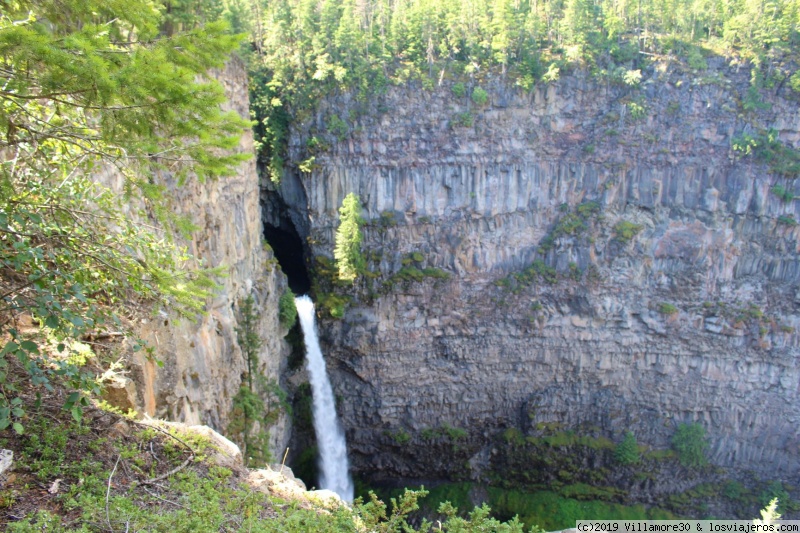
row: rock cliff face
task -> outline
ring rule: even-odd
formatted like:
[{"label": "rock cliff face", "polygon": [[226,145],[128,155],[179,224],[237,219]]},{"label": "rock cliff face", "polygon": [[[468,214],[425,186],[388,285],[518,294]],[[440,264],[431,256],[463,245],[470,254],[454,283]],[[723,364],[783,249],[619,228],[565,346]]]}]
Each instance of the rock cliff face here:
[{"label": "rock cliff face", "polygon": [[[567,429],[592,427],[613,438],[631,429],[642,444],[667,448],[679,422],[699,422],[708,430],[711,462],[788,479],[800,475],[800,350],[798,346],[800,264],[797,229],[790,218],[800,219],[796,200],[784,201],[769,191],[776,183],[797,194],[794,182],[771,174],[766,166],[731,150],[734,136],[772,126],[786,145],[800,144],[800,107],[774,90],[762,95],[771,108],[754,115],[741,108],[748,75],[715,59],[699,78],[669,64],[652,67],[639,88],[614,85],[574,73],[525,95],[497,81],[481,83],[491,97],[483,108],[453,94],[447,82],[432,91],[398,86],[368,104],[343,95],[323,103],[316,118],[294,129],[291,144],[293,161],[306,159],[312,134],[330,144],[310,174],[289,173],[280,186],[290,214],[313,254],[331,256],[338,208],[348,192],[358,193],[363,203],[364,249],[377,278],[359,282],[343,320],[326,320],[321,326],[355,469],[408,477],[428,477],[435,466],[406,460],[386,435],[422,436],[427,428],[463,428],[477,451],[470,464],[477,476],[490,453],[490,437],[504,427],[532,431],[543,423],[557,423]],[[350,133],[337,137],[324,128],[333,114],[347,119]]]},{"label": "rock cliff face", "polygon": [[[177,321],[166,315],[138,318],[138,332],[154,351],[151,358],[142,351],[135,353],[130,370],[135,386],[130,392],[136,408],[152,416],[194,424],[206,424],[224,433],[229,423],[233,398],[239,390],[246,365],[236,334],[240,302],[250,294],[254,297],[259,320],[258,330],[264,342],[259,354],[258,372],[278,381],[289,348],[283,339],[287,332],[278,319],[278,300],[287,287],[286,279],[277,267],[271,251],[263,243],[263,230],[258,194],[258,180],[254,159],[242,164],[235,175],[212,182],[189,181],[183,187],[166,180],[174,194],[172,207],[176,213],[189,216],[198,228],[191,242],[185,243],[191,253],[207,267],[224,267],[226,275],[219,280],[221,286],[207,306],[207,314],[195,323],[185,320]],[[249,109],[246,72],[241,62],[232,59],[225,69],[215,74],[225,87],[230,107],[244,117],[249,117]],[[288,420],[284,414],[270,430],[270,446],[273,452],[282,452],[288,438]],[[248,130],[242,137],[238,152],[253,154],[253,136]],[[156,363],[156,359],[164,362],[161,368]]]}]

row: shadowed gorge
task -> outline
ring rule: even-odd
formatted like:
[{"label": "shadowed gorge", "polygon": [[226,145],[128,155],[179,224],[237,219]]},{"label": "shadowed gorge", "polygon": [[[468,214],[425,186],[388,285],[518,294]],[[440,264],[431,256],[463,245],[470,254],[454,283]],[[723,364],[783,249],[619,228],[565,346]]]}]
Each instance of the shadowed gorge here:
[{"label": "shadowed gorge", "polygon": [[287,277],[290,289],[297,295],[307,294],[312,286],[306,268],[302,241],[294,227],[289,221],[278,227],[268,224],[264,224],[264,235],[284,273]]}]

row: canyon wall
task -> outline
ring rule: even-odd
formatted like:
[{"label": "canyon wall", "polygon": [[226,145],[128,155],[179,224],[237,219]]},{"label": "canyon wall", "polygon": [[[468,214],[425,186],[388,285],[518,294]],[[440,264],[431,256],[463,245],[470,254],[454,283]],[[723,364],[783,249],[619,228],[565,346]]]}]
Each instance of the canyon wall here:
[{"label": "canyon wall", "polygon": [[[780,198],[770,191],[777,183],[797,195],[794,181],[772,174],[767,166],[730,148],[735,137],[773,127],[784,144],[800,146],[800,108],[784,86],[761,93],[769,109],[749,111],[743,101],[750,72],[711,58],[708,71],[692,73],[673,62],[649,66],[640,86],[632,87],[572,72],[527,94],[496,79],[481,80],[490,102],[479,107],[466,96],[456,97],[448,80],[429,91],[416,86],[393,87],[369,102],[344,94],[322,102],[315,118],[294,128],[290,144],[292,162],[307,160],[311,136],[328,148],[316,153],[312,173],[288,172],[280,187],[290,215],[313,255],[331,257],[338,209],[346,193],[356,192],[364,205],[364,251],[373,274],[358,281],[343,319],[325,319],[320,328],[356,471],[423,478],[432,474],[431,465],[410,461],[386,435],[418,436],[435,428],[463,428],[478,450],[465,468],[483,469],[493,434],[510,427],[529,432],[550,423],[568,429],[590,428],[614,439],[631,429],[641,444],[666,449],[679,423],[699,422],[708,430],[710,462],[787,480],[800,474],[799,234],[797,200]],[[348,134],[326,131],[333,114],[348,123]]]},{"label": "canyon wall", "polygon": [[[190,241],[183,243],[197,260],[195,265],[210,268],[222,267],[224,273],[218,280],[220,287],[206,304],[206,313],[195,322],[163,313],[132,317],[138,333],[152,350],[152,355],[142,349],[132,354],[127,384],[127,395],[116,391],[117,403],[130,406],[151,416],[193,424],[204,424],[226,434],[234,401],[248,367],[235,333],[240,321],[240,305],[247,296],[253,296],[258,317],[257,330],[264,343],[259,351],[256,371],[278,382],[289,348],[284,339],[287,329],[280,325],[278,300],[287,288],[287,283],[268,246],[264,242],[255,158],[241,164],[234,175],[211,181],[190,180],[179,186],[169,175],[161,177],[171,191],[170,208],[177,214],[188,215],[197,228]],[[223,84],[228,101],[227,108],[234,110],[243,117],[250,117],[246,69],[240,60],[233,59],[214,76]],[[274,455],[282,453],[290,435],[288,418],[284,412],[270,431],[270,447]],[[252,132],[248,129],[242,136],[237,153],[254,154]]]}]

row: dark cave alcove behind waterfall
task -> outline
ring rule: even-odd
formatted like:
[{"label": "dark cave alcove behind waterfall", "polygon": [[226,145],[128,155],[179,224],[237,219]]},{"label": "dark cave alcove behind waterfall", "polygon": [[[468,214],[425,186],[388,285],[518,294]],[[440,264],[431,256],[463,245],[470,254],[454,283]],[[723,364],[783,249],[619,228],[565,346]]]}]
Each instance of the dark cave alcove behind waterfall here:
[{"label": "dark cave alcove behind waterfall", "polygon": [[271,247],[279,264],[287,277],[290,289],[297,295],[307,294],[311,287],[310,279],[306,268],[304,248],[302,240],[295,228],[289,223],[283,224],[279,227],[266,223],[264,227],[264,236]]}]

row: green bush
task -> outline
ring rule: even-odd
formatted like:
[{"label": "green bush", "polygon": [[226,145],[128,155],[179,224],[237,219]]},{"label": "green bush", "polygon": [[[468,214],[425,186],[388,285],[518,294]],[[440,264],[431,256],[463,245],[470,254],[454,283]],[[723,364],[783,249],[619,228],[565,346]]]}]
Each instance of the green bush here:
[{"label": "green bush", "polygon": [[626,70],[623,76],[623,82],[627,85],[633,87],[638,87],[641,82],[642,78],[642,74],[640,68],[635,70]]},{"label": "green bush", "polygon": [[596,201],[586,201],[578,205],[576,209],[577,212],[582,218],[587,219],[600,213],[601,209],[601,205]]},{"label": "green bush", "polygon": [[411,441],[411,435],[403,429],[401,428],[395,431],[386,431],[385,434],[393,440],[397,444],[401,446],[407,444]]},{"label": "green bush", "polygon": [[663,302],[658,305],[658,312],[664,315],[673,315],[679,312],[677,307],[669,303]]},{"label": "green bush", "polygon": [[339,319],[343,317],[345,313],[345,309],[350,300],[349,296],[340,295],[332,293],[322,293],[317,295],[320,308],[326,310],[331,317]]},{"label": "green bush", "polygon": [[624,465],[628,465],[638,463],[640,459],[640,453],[638,448],[638,444],[635,437],[632,432],[628,431],[625,434],[621,442],[616,447],[614,451],[614,457],[616,461]]},{"label": "green bush", "polygon": [[442,429],[447,436],[453,441],[465,439],[468,435],[467,431],[461,428],[453,427],[445,424]]},{"label": "green bush", "polygon": [[285,291],[281,296],[279,300],[279,317],[280,323],[284,328],[289,329],[294,325],[297,317],[297,311],[295,303],[295,295],[290,288],[287,287]]},{"label": "green bush", "polygon": [[542,76],[542,80],[546,83],[553,83],[559,80],[560,76],[560,67],[554,62],[549,65],[547,70]]},{"label": "green bush", "polygon": [[461,113],[456,113],[453,118],[451,122],[451,127],[471,127],[474,122],[474,117],[472,113],[468,111]]},{"label": "green bush", "polygon": [[457,83],[452,86],[452,92],[456,97],[461,98],[465,96],[466,92],[466,88],[464,84],[460,82]]},{"label": "green bush", "polygon": [[736,501],[741,501],[745,495],[747,491],[746,487],[741,483],[737,481],[733,480],[727,480],[722,487],[722,494],[725,498]]},{"label": "green bush", "polygon": [[771,172],[792,178],[800,174],[800,150],[796,149],[781,142],[778,137],[778,132],[772,128],[754,135],[743,134],[732,139],[732,148],[746,156],[752,154],[760,162],[767,164]]},{"label": "green bush", "polygon": [[792,201],[795,197],[794,193],[790,190],[786,188],[779,184],[776,184],[769,190],[784,202],[787,203]]},{"label": "green bush", "polygon": [[424,276],[436,279],[449,279],[450,275],[448,272],[438,268],[432,267],[421,269]]},{"label": "green bush", "polygon": [[648,109],[642,102],[632,101],[627,104],[628,109],[631,119],[635,121],[645,118],[647,114]]},{"label": "green bush", "polygon": [[517,446],[521,446],[525,444],[525,438],[523,434],[519,429],[513,427],[507,429],[503,432],[502,436],[505,442]]},{"label": "green bush", "polygon": [[397,222],[395,212],[387,210],[380,213],[380,217],[378,222],[381,228],[388,228],[396,226]]},{"label": "green bush", "polygon": [[687,56],[687,62],[690,68],[694,70],[703,71],[708,68],[706,60],[699,49],[696,47],[692,47]]},{"label": "green bush", "polygon": [[700,424],[696,423],[688,424],[682,422],[678,427],[672,439],[672,447],[678,455],[679,460],[682,465],[695,468],[704,466],[708,463],[705,453],[708,446],[705,429]]},{"label": "green bush", "polygon": [[424,428],[420,433],[421,438],[425,440],[436,440],[439,436],[439,432],[434,428]]},{"label": "green bush", "polygon": [[626,244],[632,240],[643,228],[643,226],[622,220],[615,225],[613,229],[615,235],[615,239],[621,243]]},{"label": "green bush", "polygon": [[[546,531],[562,530],[574,526],[576,520],[585,519],[589,516],[598,520],[639,520],[676,519],[674,515],[657,508],[646,509],[643,505],[625,506],[615,503],[600,501],[582,501],[564,497],[551,491],[540,491],[533,493],[490,487],[487,490],[489,497],[489,503],[499,516],[509,516],[518,515],[527,527],[539,526]],[[581,491],[577,486],[570,489]]]},{"label": "green bush", "polygon": [[341,141],[345,139],[349,130],[347,123],[338,116],[338,115],[334,114],[330,116],[329,115],[326,125],[329,132],[336,136],[339,141]]},{"label": "green bush", "polygon": [[792,74],[789,80],[790,86],[793,91],[800,93],[800,71],[796,71],[796,72]]},{"label": "green bush", "polygon": [[583,271],[579,268],[577,264],[571,261],[568,266],[569,270],[569,275],[572,280],[578,282],[582,279]]},{"label": "green bush", "polygon": [[488,101],[488,94],[485,90],[480,87],[477,87],[473,90],[471,98],[474,103],[479,106],[485,105]]},{"label": "green bush", "polygon": [[[425,278],[442,279],[449,279],[450,275],[449,273],[441,269],[430,267],[420,269],[414,266],[410,266],[410,263],[401,268],[401,269],[387,280],[387,284],[391,285],[397,280],[416,282],[422,282]],[[413,258],[408,258],[406,259],[410,260]]]},{"label": "green bush", "polygon": [[550,235],[553,239],[566,235],[575,236],[587,229],[584,219],[579,215],[575,213],[568,213],[560,219],[553,230]]}]

